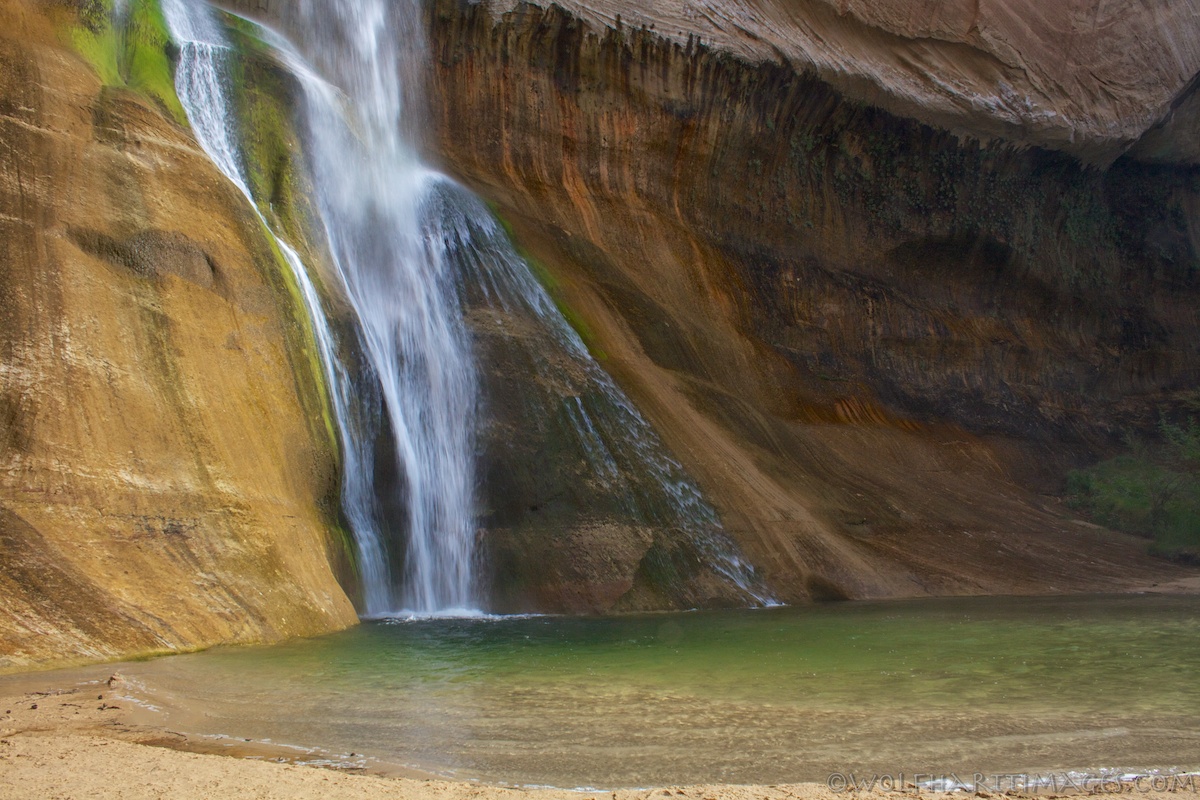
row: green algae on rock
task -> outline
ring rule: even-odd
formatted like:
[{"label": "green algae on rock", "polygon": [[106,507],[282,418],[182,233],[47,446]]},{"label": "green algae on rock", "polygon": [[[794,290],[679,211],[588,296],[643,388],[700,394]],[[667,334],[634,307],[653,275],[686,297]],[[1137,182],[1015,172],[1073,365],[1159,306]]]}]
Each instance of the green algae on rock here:
[{"label": "green algae on rock", "polygon": [[172,77],[171,54],[172,44],[157,0],[131,0],[122,8],[119,18],[115,13],[112,0],[73,0],[68,4],[75,8],[77,17],[62,24],[65,37],[74,49],[86,59],[106,86],[126,87],[142,93],[156,101],[178,124],[187,125],[186,115],[176,96]]}]

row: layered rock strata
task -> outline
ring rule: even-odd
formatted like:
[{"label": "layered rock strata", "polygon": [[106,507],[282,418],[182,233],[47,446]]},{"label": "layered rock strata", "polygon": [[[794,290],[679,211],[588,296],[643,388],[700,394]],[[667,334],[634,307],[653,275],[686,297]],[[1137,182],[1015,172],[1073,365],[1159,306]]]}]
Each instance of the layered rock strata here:
[{"label": "layered rock strata", "polygon": [[[1159,570],[1131,542],[1083,528],[1050,498],[1067,468],[1192,397],[1200,356],[1197,317],[1196,215],[1200,174],[1186,164],[1153,164],[1126,157],[1100,168],[1155,120],[1131,121],[1117,148],[1078,119],[1060,130],[1059,150],[1027,146],[1040,135],[1032,124],[1009,126],[998,113],[965,137],[966,115],[954,132],[853,99],[819,70],[728,46],[710,48],[648,28],[595,25],[598,4],[582,18],[558,6],[493,6],[438,0],[428,5],[433,55],[431,140],[449,168],[498,206],[524,247],[558,277],[561,300],[587,322],[609,369],[645,411],[783,597],[857,597],[939,593],[1066,590],[1117,586]],[[878,32],[858,41],[890,59],[889,39]],[[1004,88],[995,76],[976,83],[994,96]],[[1087,104],[1096,119],[1126,113]],[[1152,17],[1129,22],[1168,35]],[[1012,40],[1033,59],[1039,42]],[[1163,78],[1165,97],[1181,87]],[[1019,129],[1008,141],[990,136]]]},{"label": "layered rock strata", "polygon": [[[1107,589],[1148,582],[1174,568],[1146,559],[1138,542],[1083,526],[1051,497],[1066,470],[1191,399],[1196,374],[1195,265],[1196,172],[1191,166],[1195,15],[1190,6],[1030,10],[1015,2],[939,5],[935,12],[910,4],[664,3],[648,11],[612,1],[549,7],[430,0],[432,153],[497,207],[522,247],[553,275],[556,298],[718,508],[725,523],[782,599]],[[493,586],[503,603],[583,610],[617,607],[643,587],[649,532],[609,519],[571,476],[576,452],[509,437],[512,425],[537,427],[537,415],[501,354],[513,352],[487,323],[474,320],[494,410],[485,434],[483,534],[493,545]],[[287,0],[234,0],[233,7],[289,27],[294,4]],[[537,569],[514,569],[520,552],[536,553]]]},{"label": "layered rock strata", "polygon": [[[684,46],[691,41],[751,62],[780,62],[813,73],[848,98],[959,133],[985,139],[993,137],[1068,152],[1090,163],[1107,164],[1127,150],[1153,128],[1172,127],[1159,138],[1160,154],[1194,163],[1200,153],[1185,128],[1196,125],[1195,78],[1200,71],[1200,2],[1163,0],[1134,6],[1097,0],[1046,4],[1019,0],[671,0],[650,5],[619,0],[565,0],[557,5],[599,31],[608,27],[647,28],[666,41]],[[507,12],[521,5],[517,0],[490,3],[493,13]]]}]

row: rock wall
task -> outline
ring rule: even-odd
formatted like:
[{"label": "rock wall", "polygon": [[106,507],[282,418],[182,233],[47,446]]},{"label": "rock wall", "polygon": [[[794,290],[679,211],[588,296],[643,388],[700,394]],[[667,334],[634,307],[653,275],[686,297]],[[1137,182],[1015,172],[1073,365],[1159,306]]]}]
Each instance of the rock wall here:
[{"label": "rock wall", "polygon": [[318,633],[354,625],[356,613],[334,575],[335,568],[352,581],[352,566],[337,533],[336,451],[302,312],[285,275],[250,209],[183,129],[141,93],[106,85],[64,41],[71,8],[19,0],[2,0],[0,53],[0,671]]},{"label": "rock wall", "polygon": [[[1093,0],[1047,4],[1018,0],[670,0],[649,5],[624,0],[565,0],[557,5],[600,30],[622,24],[628,29],[648,28],[667,41],[683,45],[691,40],[753,62],[780,62],[814,74],[850,98],[953,131],[1062,150],[1094,163],[1109,164],[1152,128],[1171,118],[1200,119],[1192,108],[1180,110],[1181,100],[1194,95],[1194,78],[1200,71],[1200,3],[1162,0],[1137,5]],[[1196,142],[1178,127],[1167,138],[1175,158],[1197,159]],[[496,13],[518,7],[519,0],[490,3]]]},{"label": "rock wall", "polygon": [[[602,28],[563,9],[430,0],[432,146],[451,170],[498,206],[522,244],[560,279],[563,298],[594,330],[611,370],[713,499],[749,554],[786,598],[1098,588],[1141,579],[1159,570],[1130,542],[1084,529],[1050,498],[1068,464],[1092,456],[1131,427],[1155,423],[1161,410],[1192,398],[1200,359],[1196,314],[1199,174],[1192,166],[1120,160],[1103,169],[1081,161],[1066,143],[1061,150],[1030,148],[1021,142],[963,136],[852,99],[816,72],[627,26]],[[887,51],[887,39],[861,41]]]},{"label": "rock wall", "polygon": [[[1200,72],[1200,4],[1194,0],[1155,0],[1139,4],[1091,0],[1047,4],[1020,0],[660,0],[651,4],[619,0],[562,0],[554,4],[597,31],[619,27],[630,31],[645,28],[666,43],[703,45],[751,63],[774,62],[815,74],[846,97],[913,119],[986,140],[994,138],[1068,152],[1090,163],[1107,164],[1132,148],[1143,156],[1154,152],[1173,161],[1198,162],[1200,153],[1193,133],[1200,121],[1195,78]],[[231,9],[277,21],[289,18],[294,0],[224,0]],[[482,5],[497,15],[519,8],[523,0],[462,0],[463,7]]]},{"label": "rock wall", "polygon": [[[1190,4],[1030,9],[1015,1],[939,4],[936,14],[912,2],[881,5],[678,0],[641,8],[613,0],[552,6],[428,0],[431,51],[429,151],[501,211],[522,247],[554,275],[558,302],[591,330],[596,351],[719,508],[723,520],[783,599],[1102,589],[1148,582],[1173,568],[1144,558],[1142,544],[1079,524],[1053,497],[1067,468],[1102,453],[1129,430],[1154,426],[1162,410],[1191,401],[1196,361],[1194,305],[1196,176],[1188,143],[1194,125],[1195,13]],[[531,590],[539,606],[560,607],[568,596],[617,597],[646,543],[596,525],[582,538],[565,534],[588,510],[574,505],[545,525],[535,518],[568,471],[514,462],[545,450],[499,447],[501,472],[529,477],[517,503],[488,491],[489,508],[503,508],[503,564],[535,552],[539,569],[494,575]],[[230,0],[232,7],[287,28],[294,23],[292,0]],[[518,395],[491,331],[478,329],[495,392]],[[496,418],[485,436],[503,444],[505,419]]]}]

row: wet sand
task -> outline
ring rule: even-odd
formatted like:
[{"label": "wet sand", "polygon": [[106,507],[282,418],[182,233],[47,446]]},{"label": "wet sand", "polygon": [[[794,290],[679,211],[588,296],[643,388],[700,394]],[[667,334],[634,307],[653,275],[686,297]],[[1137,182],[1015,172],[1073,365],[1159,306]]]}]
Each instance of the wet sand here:
[{"label": "wet sand", "polygon": [[839,796],[825,787],[809,784],[766,787],[697,786],[595,793],[541,788],[516,788],[448,780],[356,755],[331,759],[301,748],[192,735],[144,723],[149,712],[130,702],[119,679],[111,688],[101,675],[80,683],[33,676],[6,677],[0,688],[0,798],[7,800],[43,798],[173,798],[273,798],[312,799],[404,798],[408,800],[486,800],[570,798],[574,800],[637,800],[672,797],[700,800],[772,800],[790,798],[831,800]]},{"label": "wet sand", "polygon": [[[905,785],[902,791],[847,792],[812,783],[749,786],[709,785],[592,792],[556,789],[510,787],[446,779],[354,754],[330,755],[317,750],[218,737],[198,736],[154,724],[156,711],[141,706],[134,690],[119,676],[100,666],[55,673],[4,677],[0,684],[0,800],[32,800],[38,798],[173,798],[283,798],[314,799],[403,798],[407,800],[547,800],[560,797],[575,800],[779,800],[835,800],[849,796],[963,798],[967,792],[943,794]],[[1195,797],[1200,778],[1171,791],[1147,791],[1153,787],[1136,785],[1093,787],[1093,793],[1168,795],[1174,798]],[[1053,792],[1046,788],[1034,792],[1008,791],[1004,795],[1052,798],[1080,792]]]}]

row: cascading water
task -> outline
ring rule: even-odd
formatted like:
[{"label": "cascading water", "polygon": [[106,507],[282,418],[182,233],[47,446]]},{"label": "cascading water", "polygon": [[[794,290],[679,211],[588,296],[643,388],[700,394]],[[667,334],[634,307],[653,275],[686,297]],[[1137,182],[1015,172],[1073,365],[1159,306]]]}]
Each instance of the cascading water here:
[{"label": "cascading water", "polygon": [[565,355],[569,368],[561,359],[532,358],[541,384],[559,387],[560,396],[554,399],[567,421],[596,481],[619,500],[629,516],[656,527],[682,532],[709,568],[739,589],[744,601],[762,606],[777,603],[740,556],[737,546],[722,529],[718,516],[676,460],[672,459],[651,426],[597,362],[514,247],[504,231],[479,199],[443,177],[430,195],[423,214],[429,242],[439,242],[462,275],[465,286],[474,287],[483,306],[534,320],[538,330],[534,340],[554,343],[557,353]]},{"label": "cascading water", "polygon": [[420,210],[435,174],[423,167],[403,134],[416,115],[405,113],[405,86],[400,77],[414,75],[421,35],[411,28],[421,16],[416,3],[379,0],[340,0],[320,3],[304,0],[299,4],[305,30],[322,32],[308,47],[319,68],[345,92],[341,105],[326,84],[302,75],[307,94],[308,154],[330,251],[358,318],[367,353],[380,380],[407,492],[407,549],[404,563],[403,608],[420,614],[472,607],[472,579],[475,502],[473,462],[477,388],[475,374],[452,269],[420,228]]},{"label": "cascading water", "polygon": [[[372,427],[335,346],[312,284],[291,247],[280,241],[309,305],[332,393],[344,451],[343,504],[359,549],[367,615],[463,613],[476,605],[473,582],[475,424],[479,389],[462,305],[470,301],[530,317],[573,366],[568,371],[547,359],[534,360],[544,380],[570,389],[556,400],[596,480],[641,524],[680,531],[713,570],[738,588],[747,602],[771,602],[708,505],[638,412],[595,361],[480,201],[445,177],[423,166],[408,142],[417,102],[405,92],[418,84],[422,43],[419,7],[410,0],[297,0],[301,44],[314,66],[281,36],[263,28],[263,37],[301,86],[305,150],[325,242],[338,280],[355,313],[360,346],[382,394],[406,501],[404,571],[398,596],[388,573],[389,555],[374,485]],[[176,77],[179,93],[202,143],[224,173],[250,198],[238,155],[230,106],[221,82],[225,44],[204,3],[163,0],[181,55]],[[649,476],[634,482],[626,474]]]},{"label": "cascading water", "polygon": [[[383,45],[389,13],[382,1],[330,5],[338,46],[324,53],[345,87],[343,96],[301,64],[293,64],[309,95],[309,152],[325,236],[333,262],[357,316],[362,344],[381,389],[406,490],[408,520],[402,597],[395,597],[375,496],[370,442],[353,407],[353,386],[338,358],[314,289],[293,248],[278,240],[300,282],[315,322],[344,445],[343,504],[359,549],[366,615],[460,613],[472,610],[473,437],[476,389],[468,343],[450,272],[424,240],[417,214],[430,177],[399,134],[402,104],[396,53]],[[218,167],[250,198],[236,146],[232,110],[222,82],[222,60],[230,50],[204,4],[165,0],[164,10],[180,51],[176,87],[199,139]]]},{"label": "cascading water", "polygon": [[[343,446],[343,473],[342,504],[357,545],[366,614],[385,614],[394,607],[386,544],[380,530],[378,505],[374,493],[374,471],[371,457],[372,426],[365,419],[350,374],[338,356],[338,350],[316,290],[296,250],[274,232],[259,213],[264,228],[273,237],[299,285],[313,328]],[[175,0],[163,0],[163,11],[180,52],[176,70],[176,90],[200,144],[222,173],[241,191],[257,211],[237,143],[235,119],[224,82],[225,60],[233,54],[207,4]]]}]

